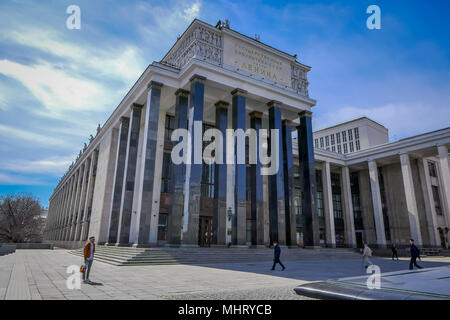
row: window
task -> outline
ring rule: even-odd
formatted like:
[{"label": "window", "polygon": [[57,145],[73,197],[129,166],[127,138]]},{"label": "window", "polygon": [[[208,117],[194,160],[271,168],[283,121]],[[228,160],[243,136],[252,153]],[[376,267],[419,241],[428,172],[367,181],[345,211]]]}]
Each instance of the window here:
[{"label": "window", "polygon": [[166,115],[165,124],[165,138],[164,136],[165,141],[171,141],[171,135],[175,128],[175,120],[174,116],[168,115]]},{"label": "window", "polygon": [[336,132],[336,143],[339,144],[341,143],[340,135],[339,131],[337,134]]},{"label": "window", "polygon": [[328,151],[330,151],[330,148],[328,147],[325,149]]},{"label": "window", "polygon": [[434,201],[435,209],[437,215],[441,216],[443,215],[441,205],[440,199],[439,188],[438,187],[433,185],[432,188],[433,197]]},{"label": "window", "polygon": [[325,216],[324,215],[324,208],[323,197],[323,193],[322,191],[318,191],[316,192],[317,204],[318,216],[321,217]]},{"label": "window", "polygon": [[318,139],[315,139],[315,148],[319,148],[319,144]]},{"label": "window", "polygon": [[359,139],[359,129],[358,128],[354,128],[354,133],[355,139]]},{"label": "window", "polygon": [[161,180],[162,178],[161,185],[161,192],[164,193],[170,193],[170,184],[172,172],[172,168],[171,153],[167,152],[164,152],[163,157],[163,162],[162,175]]},{"label": "window", "polygon": [[344,154],[348,153],[348,151],[347,144],[345,144],[343,145],[344,153]]},{"label": "window", "polygon": [[352,140],[350,143],[349,141],[349,146],[350,152],[354,152],[354,145]]},{"label": "window", "polygon": [[437,177],[436,168],[436,166],[434,162],[428,161],[429,176],[430,175],[432,177]]},{"label": "window", "polygon": [[338,145],[337,147],[338,153],[342,153],[342,150],[341,145]]},{"label": "window", "polygon": [[332,146],[332,152],[336,152],[336,147],[334,146]]},{"label": "window", "polygon": [[331,145],[334,145],[335,143],[335,137],[333,133],[331,136]]},{"label": "window", "polygon": [[[209,164],[203,162],[202,171],[201,196],[203,197],[214,198],[214,172],[215,166],[212,160],[211,159]],[[247,170],[248,173],[251,170]]]},{"label": "window", "polygon": [[322,136],[320,139],[320,148],[323,148],[324,146],[324,141]]},{"label": "window", "polygon": [[349,129],[348,132],[348,138],[349,140],[353,140],[353,134],[351,133],[353,133],[352,129]]},{"label": "window", "polygon": [[163,240],[161,241],[167,240],[167,227],[168,215],[164,213],[159,213],[158,226],[158,240]]},{"label": "window", "polygon": [[356,150],[359,151],[360,149],[360,141],[358,140],[355,141],[356,146]]},{"label": "window", "polygon": [[342,141],[345,142],[347,141],[346,131],[342,131]]},{"label": "window", "polygon": [[325,144],[327,148],[329,145],[329,136],[326,136],[325,139]]}]

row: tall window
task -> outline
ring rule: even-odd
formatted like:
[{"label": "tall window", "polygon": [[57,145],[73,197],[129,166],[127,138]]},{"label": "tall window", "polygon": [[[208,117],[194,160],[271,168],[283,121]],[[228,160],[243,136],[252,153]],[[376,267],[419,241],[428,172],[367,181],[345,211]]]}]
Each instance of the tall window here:
[{"label": "tall window", "polygon": [[162,179],[161,190],[162,193],[169,193],[170,191],[170,185],[172,172],[172,168],[171,153],[167,152],[164,152],[163,157]]},{"label": "tall window", "polygon": [[344,154],[348,153],[348,148],[346,142],[343,146]]},{"label": "tall window", "polygon": [[359,139],[359,129],[358,128],[354,128],[354,133],[355,139]]},{"label": "tall window", "polygon": [[316,199],[317,203],[318,215],[320,217],[324,217],[324,210],[323,195],[322,176],[322,171],[320,170],[316,170],[316,184],[317,188],[316,193]]},{"label": "tall window", "polygon": [[350,152],[354,152],[354,145],[352,140],[351,142],[350,140],[349,145]]},{"label": "tall window", "polygon": [[317,137],[315,140],[315,148],[319,148],[319,143]]},{"label": "tall window", "polygon": [[325,144],[327,148],[329,145],[329,136],[326,136],[325,139]]},{"label": "tall window", "polygon": [[348,138],[349,140],[353,140],[353,134],[351,133],[353,133],[352,129],[349,129],[348,132]]},{"label": "tall window", "polygon": [[[214,175],[215,165],[212,158],[208,160],[205,160],[205,161],[202,166],[202,173],[201,192],[201,196],[203,197],[214,198]],[[211,128],[215,127],[207,124],[203,124],[203,132]],[[203,142],[203,147],[204,149],[208,143],[209,145],[209,142]]]},{"label": "tall window", "polygon": [[330,138],[331,136],[330,140],[331,138],[331,145],[334,145],[335,143],[335,138],[334,134],[331,134]]},{"label": "tall window", "polygon": [[336,152],[336,148],[333,144],[332,148],[332,152]]},{"label": "tall window", "polygon": [[164,213],[160,213],[159,215],[158,224],[158,240],[167,240],[167,235],[168,223],[167,225],[168,219],[168,214]]},{"label": "tall window", "polygon": [[433,185],[432,188],[432,190],[434,202],[436,214],[441,216],[443,215],[442,211],[440,198],[439,189],[438,187]]},{"label": "tall window", "polygon": [[322,136],[320,139],[320,148],[324,148],[324,141]]},{"label": "tall window", "polygon": [[360,149],[360,141],[358,140],[355,141],[356,149],[358,152]]},{"label": "tall window", "polygon": [[430,175],[432,177],[437,177],[436,166],[434,162],[428,161],[429,176]]},{"label": "tall window", "polygon": [[339,144],[341,143],[340,134],[340,132],[337,132],[336,135],[336,143]]},{"label": "tall window", "polygon": [[342,141],[345,142],[347,141],[346,131],[342,131]]},{"label": "tall window", "polygon": [[171,141],[171,135],[175,128],[175,121],[174,116],[168,115],[166,113],[165,126],[165,135],[164,137],[165,141]]},{"label": "tall window", "polygon": [[364,229],[363,224],[362,215],[362,211],[360,201],[360,196],[359,185],[358,172],[352,172],[354,173],[350,173],[350,181],[351,187],[352,201],[354,216],[355,229]]},{"label": "tall window", "polygon": [[338,153],[342,153],[342,149],[341,145],[338,145],[337,147]]}]

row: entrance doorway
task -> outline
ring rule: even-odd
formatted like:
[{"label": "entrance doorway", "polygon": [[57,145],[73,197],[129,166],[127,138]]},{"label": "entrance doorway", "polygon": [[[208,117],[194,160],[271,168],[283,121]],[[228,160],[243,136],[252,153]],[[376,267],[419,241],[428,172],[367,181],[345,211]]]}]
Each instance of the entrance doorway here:
[{"label": "entrance doorway", "polygon": [[199,219],[199,230],[198,243],[200,247],[210,247],[212,239],[212,225],[213,225],[212,221],[213,217],[204,216],[200,216]]},{"label": "entrance doorway", "polygon": [[356,234],[356,240],[357,248],[363,248],[363,235],[362,231],[356,231],[355,236]]}]

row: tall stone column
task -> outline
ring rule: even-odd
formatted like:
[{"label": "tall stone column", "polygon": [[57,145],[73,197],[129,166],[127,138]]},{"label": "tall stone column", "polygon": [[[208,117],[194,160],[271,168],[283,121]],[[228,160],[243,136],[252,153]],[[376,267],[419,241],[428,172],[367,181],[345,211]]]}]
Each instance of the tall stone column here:
[{"label": "tall stone column", "polygon": [[377,239],[377,245],[382,248],[386,247],[386,240],[384,224],[382,208],[380,189],[379,187],[378,170],[377,165],[375,159],[368,162],[370,182],[372,198],[374,216],[376,233]]},{"label": "tall stone column", "polygon": [[411,236],[415,241],[417,245],[421,246],[423,242],[421,232],[416,198],[415,194],[410,161],[409,155],[405,153],[400,155],[400,160],[403,180],[403,184],[404,188],[409,221]]},{"label": "tall stone column", "polygon": [[71,185],[71,195],[70,195],[68,208],[66,212],[66,217],[64,231],[64,235],[63,239],[64,241],[68,241],[70,226],[71,216],[73,212],[75,194],[76,192],[76,184],[78,176],[77,172],[76,171],[73,175]]},{"label": "tall stone column", "polygon": [[335,226],[334,221],[334,212],[332,195],[331,176],[330,163],[325,160],[322,164],[322,180],[324,200],[325,221],[326,227],[326,240],[327,246],[335,248],[336,246]]},{"label": "tall stone column", "polygon": [[[215,162],[214,180],[215,184],[214,195],[215,199],[214,204],[213,233],[213,244],[218,245],[226,245],[227,213],[226,199],[227,195],[227,184],[226,143],[225,139],[223,139],[222,151],[222,164]],[[215,104],[216,110],[216,127],[221,133],[223,138],[226,138],[226,131],[228,127],[228,103],[223,101],[219,101]]]},{"label": "tall stone column", "polygon": [[316,198],[316,180],[314,158],[313,133],[312,130],[312,113],[309,111],[303,111],[299,113],[300,124],[297,128],[298,136],[298,144],[300,167],[300,176],[303,193],[302,206],[304,217],[304,243],[305,247],[320,247],[319,225]]},{"label": "tall stone column", "polygon": [[62,241],[64,240],[65,228],[67,216],[67,212],[69,207],[72,188],[72,184],[73,176],[72,176],[67,179],[66,186],[66,195],[64,203],[64,205],[61,217],[60,227],[60,231],[59,240]]},{"label": "tall stone column", "polygon": [[[184,200],[185,167],[186,163],[177,164],[172,163],[172,174],[170,188],[171,186],[171,199],[168,218],[168,244],[177,246],[181,244],[181,238],[183,218]],[[187,122],[189,90],[178,89],[175,93],[176,98],[175,113],[175,129],[187,129]],[[182,137],[179,141],[175,141],[174,144],[181,143]]]},{"label": "tall stone column", "polygon": [[[279,167],[277,173],[269,176],[269,201],[270,233],[270,244],[277,240],[280,245],[286,245],[286,224],[285,201],[284,179],[283,164],[284,157],[283,148],[283,141],[280,103],[276,101],[271,101],[268,103],[269,109],[269,122],[270,136],[269,151],[273,160],[276,158]],[[276,135],[272,135],[272,130],[277,130],[279,135],[276,143],[278,146],[278,154],[274,156],[273,153],[277,151],[271,149],[272,145],[272,139],[276,139]]]},{"label": "tall stone column", "polygon": [[[232,245],[242,246],[246,245],[247,240],[246,237],[246,162],[246,157],[245,143],[243,147],[236,142],[234,150],[236,158],[235,171],[235,183],[234,196],[235,210],[232,222]],[[236,89],[231,92],[232,96],[232,126],[235,131],[241,129],[245,134],[246,128],[246,100],[245,95],[248,93],[244,90]],[[239,164],[239,160],[244,163]],[[242,154],[242,157],[237,156]]]},{"label": "tall stone column", "polygon": [[77,236],[79,228],[80,230],[81,217],[83,213],[83,209],[82,204],[84,205],[84,200],[86,188],[87,170],[88,170],[87,163],[86,159],[82,165],[82,169],[83,167],[82,173],[80,189],[80,194],[79,199],[77,203],[77,213],[74,230],[73,231],[72,240],[74,241],[78,241]]},{"label": "tall stone column", "polygon": [[95,168],[97,164],[98,154],[98,150],[93,150],[91,157],[90,165],[88,182],[86,200],[84,206],[84,218],[82,223],[81,236],[82,241],[86,240],[88,236],[89,226],[89,210],[92,206],[94,192],[95,180]]},{"label": "tall stone column", "polygon": [[79,212],[76,230],[75,231],[75,241],[80,241],[80,237],[83,221],[83,220],[85,213],[85,205],[87,194],[87,190],[90,171],[91,165],[90,166],[91,160],[90,158],[89,158],[85,160],[84,178],[83,179],[82,194],[79,205]]},{"label": "tall stone column", "polygon": [[[252,237],[252,245],[263,246],[265,245],[264,236],[264,210],[263,177],[261,174],[261,163],[258,156],[255,164],[251,164],[251,213],[252,227],[251,231]],[[259,133],[262,128],[262,112],[254,111],[249,114],[251,128],[256,131],[256,143],[257,151],[261,146]]]},{"label": "tall stone column", "polygon": [[341,168],[342,183],[342,187],[344,198],[344,211],[345,217],[344,221],[345,225],[345,231],[346,245],[350,247],[356,248],[356,240],[354,219],[354,215],[352,199],[351,188],[350,176],[349,167],[345,166]]},{"label": "tall stone column", "polygon": [[122,199],[122,195],[125,172],[125,168],[127,147],[129,130],[129,125],[130,119],[127,117],[122,117],[120,120],[117,152],[113,184],[113,191],[109,225],[108,244],[114,244],[118,242],[118,233],[120,221],[120,211]]},{"label": "tall stone column", "polygon": [[124,173],[121,196],[121,202],[119,218],[118,242],[121,244],[127,244],[129,243],[133,201],[136,169],[138,146],[142,109],[143,106],[133,103],[131,107],[130,123],[129,128],[126,153]]},{"label": "tall stone column", "polygon": [[[440,246],[440,237],[438,229],[436,212],[433,197],[431,179],[429,174],[428,163],[427,159],[423,158],[419,160],[418,167],[422,190],[424,198],[425,205],[425,209],[427,220],[428,231],[430,239],[429,240],[431,245],[436,247]],[[423,243],[425,242],[423,238]]]},{"label": "tall stone column", "polygon": [[448,149],[446,145],[438,145],[439,163],[439,173],[440,177],[439,182],[441,186],[442,190],[443,198],[443,204],[446,208],[445,212],[446,216],[447,224],[450,220],[450,171],[449,162]]},{"label": "tall stone column", "polygon": [[289,246],[297,246],[296,235],[296,218],[295,213],[294,190],[294,168],[292,146],[292,123],[287,120],[283,120],[282,125],[283,157],[284,155],[283,166],[285,202],[285,213],[286,235],[286,244]]},{"label": "tall stone column", "polygon": [[202,178],[202,168],[203,164],[202,153],[202,149],[196,151],[195,139],[202,141],[203,133],[202,122],[203,124],[204,100],[204,89],[206,78],[195,74],[191,79],[189,110],[189,130],[191,141],[187,144],[191,147],[188,156],[191,164],[187,165],[186,180],[187,189],[185,190],[185,194],[188,198],[187,211],[185,209],[182,244],[185,246],[198,246],[199,215],[200,211],[201,184]]},{"label": "tall stone column", "polygon": [[137,245],[144,246],[150,244],[150,228],[152,220],[158,220],[158,215],[152,216],[153,196],[153,189],[155,177],[157,146],[157,139],[159,123],[160,103],[161,92],[163,84],[153,81],[152,80],[148,86],[149,90],[147,96],[147,103],[145,117],[145,124],[143,142],[143,152],[141,168],[143,173],[141,178],[142,182],[141,193],[138,201],[141,203],[139,215],[139,227]]},{"label": "tall stone column", "polygon": [[82,193],[83,182],[84,172],[85,168],[83,163],[79,169],[79,176],[77,182],[77,189],[74,206],[74,211],[73,215],[71,228],[70,232],[70,236],[69,240],[72,241],[75,239],[75,233],[77,225],[78,219],[78,217],[80,213],[79,209],[79,205]]}]

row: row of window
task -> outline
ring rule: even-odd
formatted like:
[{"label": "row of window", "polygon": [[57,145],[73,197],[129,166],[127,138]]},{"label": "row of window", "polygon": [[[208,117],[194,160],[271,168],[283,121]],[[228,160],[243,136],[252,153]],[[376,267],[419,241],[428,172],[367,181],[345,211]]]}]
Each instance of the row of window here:
[{"label": "row of window", "polygon": [[[334,152],[343,153],[345,154],[351,152],[358,151],[360,150],[359,129],[357,128],[353,128],[340,132],[315,139],[315,148],[319,148]],[[341,136],[342,138],[342,146],[341,143]],[[347,137],[348,139],[348,145],[347,142]]]}]

